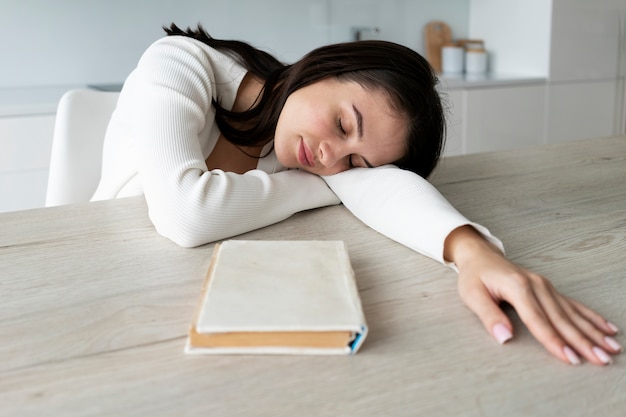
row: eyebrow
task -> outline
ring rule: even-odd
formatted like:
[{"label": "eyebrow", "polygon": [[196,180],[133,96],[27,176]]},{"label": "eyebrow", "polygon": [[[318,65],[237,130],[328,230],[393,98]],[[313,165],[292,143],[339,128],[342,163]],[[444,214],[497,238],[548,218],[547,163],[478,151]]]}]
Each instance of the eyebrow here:
[{"label": "eyebrow", "polygon": [[357,130],[359,139],[362,139],[363,135],[363,119],[362,115],[355,105],[352,105],[353,109],[357,122]]},{"label": "eyebrow", "polygon": [[[357,122],[357,128],[358,136],[359,140],[361,140],[363,136],[363,118],[361,112],[357,109],[355,105],[352,106]],[[373,168],[374,166],[362,156],[360,156],[363,161],[369,168]]]}]

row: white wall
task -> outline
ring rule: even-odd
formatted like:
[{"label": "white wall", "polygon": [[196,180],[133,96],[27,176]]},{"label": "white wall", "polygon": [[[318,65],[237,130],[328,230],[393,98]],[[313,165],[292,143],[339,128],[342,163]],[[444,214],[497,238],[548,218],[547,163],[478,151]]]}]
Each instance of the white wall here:
[{"label": "white wall", "polygon": [[115,83],[123,81],[134,66],[143,50],[152,42],[163,35],[161,26],[174,22],[184,27],[200,22],[216,37],[242,39],[269,50],[285,61],[294,61],[313,48],[327,43],[350,40],[352,26],[376,26],[382,29],[381,38],[401,43],[423,52],[422,29],[429,20],[439,19],[448,22],[452,27],[455,37],[467,37],[468,27],[469,0],[163,0],[0,0],[0,24],[3,34],[0,38],[0,52],[2,59],[0,70],[0,88],[78,84]]},{"label": "white wall", "polygon": [[529,76],[545,77],[549,74],[550,56],[550,41],[552,10],[552,0],[471,0],[469,16],[469,33],[471,38],[487,40],[485,46],[489,54],[490,68],[493,72],[505,74],[523,74]]}]

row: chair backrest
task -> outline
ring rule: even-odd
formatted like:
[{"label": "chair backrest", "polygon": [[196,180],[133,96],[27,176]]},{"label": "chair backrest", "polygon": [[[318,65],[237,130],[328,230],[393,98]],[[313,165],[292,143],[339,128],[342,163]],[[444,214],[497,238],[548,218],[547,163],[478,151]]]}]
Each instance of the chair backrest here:
[{"label": "chair backrest", "polygon": [[103,141],[108,124],[120,93],[85,89],[76,89],[66,92],[61,98],[58,105],[53,136],[51,158],[45,206],[53,206],[70,204],[89,201],[96,189],[101,175]]}]

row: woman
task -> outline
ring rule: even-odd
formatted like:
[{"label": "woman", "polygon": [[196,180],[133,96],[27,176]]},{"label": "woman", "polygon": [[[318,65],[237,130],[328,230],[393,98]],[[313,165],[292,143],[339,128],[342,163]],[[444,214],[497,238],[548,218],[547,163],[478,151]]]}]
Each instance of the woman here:
[{"label": "woman", "polygon": [[298,211],[341,203],[372,228],[413,249],[457,269],[460,297],[478,316],[495,339],[502,344],[512,337],[512,325],[498,305],[503,300],[514,306],[529,329],[551,354],[566,362],[579,365],[581,356],[597,365],[607,364],[622,348],[612,336],[618,329],[592,310],[558,293],[545,278],[516,266],[504,257],[501,244],[487,229],[462,217],[425,179],[435,167],[442,148],[445,122],[434,74],[426,61],[412,50],[392,43],[371,41],[327,46],[314,50],[294,65],[286,65],[244,43],[211,39],[202,28],[184,31],[172,24],[165,37],[149,47],[125,83],[105,138],[102,178],[93,200],[145,194],[151,220],[160,234],[187,248],[229,237],[281,221]]}]

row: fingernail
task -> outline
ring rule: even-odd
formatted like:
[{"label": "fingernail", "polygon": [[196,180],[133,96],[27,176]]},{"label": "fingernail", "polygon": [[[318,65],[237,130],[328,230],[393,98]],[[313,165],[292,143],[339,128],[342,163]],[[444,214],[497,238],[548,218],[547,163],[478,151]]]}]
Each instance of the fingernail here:
[{"label": "fingernail", "polygon": [[615,333],[618,333],[619,331],[618,327],[612,323],[607,321],[607,324],[610,329]]},{"label": "fingernail", "polygon": [[495,337],[499,344],[503,344],[512,338],[512,335],[509,329],[504,325],[500,323],[498,323],[492,328],[493,336]]},{"label": "fingernail", "polygon": [[598,347],[593,347],[592,350],[596,356],[601,362],[605,364],[609,364],[613,362],[610,356],[602,349]]},{"label": "fingernail", "polygon": [[611,337],[607,336],[604,339],[607,344],[614,350],[621,352],[623,348],[622,347],[616,340]]},{"label": "fingernail", "polygon": [[571,364],[576,366],[581,364],[581,362],[578,356],[569,346],[564,346],[563,351],[565,355],[570,363]]}]

